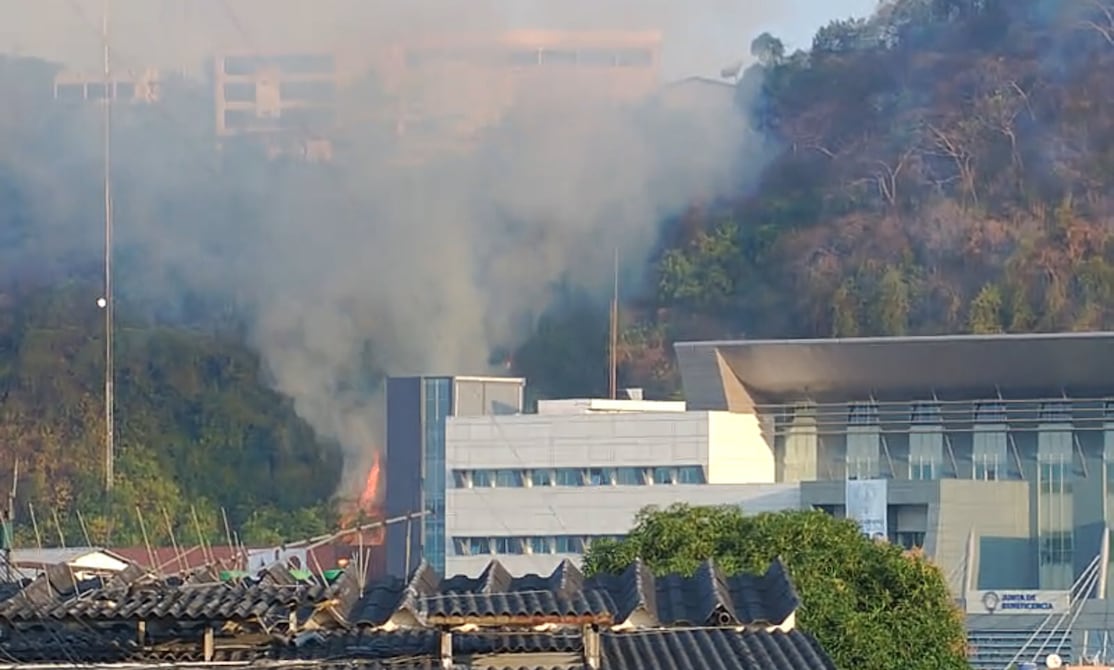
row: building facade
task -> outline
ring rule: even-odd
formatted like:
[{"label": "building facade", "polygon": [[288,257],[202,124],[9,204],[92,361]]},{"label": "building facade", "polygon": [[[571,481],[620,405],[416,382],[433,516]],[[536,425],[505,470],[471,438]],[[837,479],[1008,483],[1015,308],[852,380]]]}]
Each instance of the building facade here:
[{"label": "building facade", "polygon": [[799,485],[774,483],[774,459],[770,449],[747,449],[759,440],[755,417],[727,412],[687,412],[684,403],[625,400],[539,401],[537,414],[454,416],[447,421],[445,466],[449,483],[446,502],[446,528],[443,548],[448,573],[477,574],[495,556],[514,572],[548,574],[566,558],[578,564],[588,546],[596,539],[620,537],[630,530],[641,508],[683,502],[694,504],[739,504],[750,513],[801,507]]},{"label": "building facade", "polygon": [[[1084,635],[1092,640],[1105,637],[1110,566],[1107,535],[1114,511],[1114,377],[1114,333],[833,339],[827,340],[680,343],[676,347],[690,409],[739,412],[755,417],[773,454],[778,482],[802,482],[802,502],[843,515],[846,480],[886,480],[890,541],[924,549],[950,577],[953,589],[967,610],[978,667],[1002,667],[1048,615],[1080,610],[1062,657],[1082,652]],[[1003,594],[1009,595],[1011,607],[1001,607]]]},{"label": "building facade", "polygon": [[387,431],[385,513],[388,518],[396,518],[422,511],[428,513],[419,522],[412,524],[393,524],[387,530],[387,570],[390,574],[405,575],[423,559],[444,575],[446,468],[446,427],[449,417],[521,413],[523,406],[525,380],[517,378],[430,376],[394,377],[387,380]]}]

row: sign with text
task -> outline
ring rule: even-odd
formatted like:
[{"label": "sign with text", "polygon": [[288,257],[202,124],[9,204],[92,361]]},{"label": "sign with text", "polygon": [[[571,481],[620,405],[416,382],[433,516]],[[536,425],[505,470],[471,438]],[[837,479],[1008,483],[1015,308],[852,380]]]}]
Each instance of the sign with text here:
[{"label": "sign with text", "polygon": [[846,482],[845,501],[846,518],[856,521],[866,536],[877,539],[888,539],[887,506],[887,479],[846,480]]},{"label": "sign with text", "polygon": [[968,592],[966,600],[966,613],[974,614],[1058,614],[1067,612],[1070,608],[1070,600],[1068,591],[1046,590],[983,590]]}]

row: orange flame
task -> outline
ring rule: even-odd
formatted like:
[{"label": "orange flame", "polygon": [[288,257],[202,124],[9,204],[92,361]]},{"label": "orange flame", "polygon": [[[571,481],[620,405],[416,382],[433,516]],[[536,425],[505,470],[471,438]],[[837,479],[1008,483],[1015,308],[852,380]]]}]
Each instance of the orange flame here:
[{"label": "orange flame", "polygon": [[378,494],[380,474],[380,456],[378,450],[374,454],[373,461],[363,490],[358,500],[358,509],[363,512],[370,513],[374,512],[378,498]]},{"label": "orange flame", "polygon": [[[366,523],[381,520],[380,499],[381,458],[379,452],[375,450],[372,463],[363,488],[358,498],[346,505],[346,510],[342,516],[341,522],[342,528],[350,528],[360,523]],[[363,536],[363,542],[367,544],[382,544],[384,533],[384,528],[375,528],[346,537],[346,542],[355,543],[359,541],[359,536]]]}]

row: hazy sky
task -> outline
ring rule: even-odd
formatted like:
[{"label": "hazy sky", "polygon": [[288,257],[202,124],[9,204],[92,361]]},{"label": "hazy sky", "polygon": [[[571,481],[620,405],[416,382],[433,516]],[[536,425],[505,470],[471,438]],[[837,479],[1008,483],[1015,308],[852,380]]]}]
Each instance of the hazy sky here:
[{"label": "hazy sky", "polygon": [[[456,26],[465,10],[471,15],[486,13],[487,21],[540,27],[556,22],[631,22],[666,29],[666,78],[696,74],[715,75],[721,67],[748,55],[749,41],[764,30],[782,37],[790,49],[808,46],[816,29],[830,20],[868,14],[879,0],[780,0],[776,3],[753,0],[652,0],[631,4],[629,0],[558,0],[470,0],[460,4],[451,0],[428,0],[421,11],[423,25],[436,21],[435,13],[443,14],[443,26]],[[243,47],[246,41],[295,43],[302,40],[338,40],[361,45],[378,26],[407,19],[391,10],[390,0],[112,0],[114,42],[122,66],[136,68],[141,60],[165,67],[179,60],[195,68],[203,54],[221,47]],[[95,70],[100,65],[98,27],[104,0],[0,0],[0,49],[59,60],[74,68]],[[226,5],[241,20],[242,31],[230,17]],[[403,2],[411,13],[417,3]],[[270,20],[257,19],[266,12]]]}]

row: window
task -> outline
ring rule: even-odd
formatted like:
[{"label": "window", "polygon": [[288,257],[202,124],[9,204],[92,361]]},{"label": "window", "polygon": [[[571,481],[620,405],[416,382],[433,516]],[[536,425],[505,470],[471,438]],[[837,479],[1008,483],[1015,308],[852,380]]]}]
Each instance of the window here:
[{"label": "window", "polygon": [[523,473],[518,470],[497,470],[495,478],[496,486],[501,487],[523,487]]},{"label": "window", "polygon": [[1040,411],[1040,421],[1048,423],[1070,423],[1072,419],[1071,404],[1066,401],[1051,401],[1042,403]]},{"label": "window", "polygon": [[492,471],[488,470],[476,470],[472,472],[472,486],[477,488],[484,487],[491,487],[495,485],[495,482]]},{"label": "window", "polygon": [[1073,551],[1073,541],[1072,532],[1067,532],[1054,532],[1044,535],[1040,540],[1040,564],[1047,565],[1071,563]]},{"label": "window", "polygon": [[470,488],[472,485],[472,479],[470,471],[460,470],[453,470],[453,483],[455,488]]},{"label": "window", "polygon": [[924,546],[925,536],[925,532],[918,532],[908,531],[906,532],[897,532],[895,535],[895,543],[907,550],[917,548],[921,548]]},{"label": "window", "polygon": [[580,554],[584,552],[584,541],[582,536],[563,535],[554,537],[554,553],[561,554]]},{"label": "window", "polygon": [[612,482],[612,474],[610,469],[602,468],[590,468],[588,471],[588,485],[593,486],[610,486]]},{"label": "window", "polygon": [[659,467],[653,468],[653,483],[658,485],[667,484],[673,484],[674,482],[673,472],[671,468]]},{"label": "window", "polygon": [[939,403],[914,403],[911,409],[911,424],[933,424],[940,423],[941,419],[941,409]]},{"label": "window", "polygon": [[494,539],[495,554],[523,554],[523,542],[522,538],[512,537],[499,537]]},{"label": "window", "polygon": [[553,485],[553,480],[552,471],[545,469],[536,469],[531,472],[532,484],[535,487],[547,487]]},{"label": "window", "polygon": [[485,555],[491,553],[491,549],[490,540],[487,538],[470,538],[468,548],[470,555]]},{"label": "window", "polygon": [[236,82],[229,82],[224,85],[224,99],[228,102],[249,102],[254,103],[256,99],[256,88],[254,83]]},{"label": "window", "polygon": [[878,406],[874,403],[855,403],[849,407],[848,423],[854,425],[874,425],[878,423]]},{"label": "window", "polygon": [[653,52],[648,50],[636,49],[620,51],[616,53],[615,60],[616,65],[622,67],[648,67],[652,65],[653,61]]},{"label": "window", "polygon": [[578,61],[578,56],[576,51],[569,51],[542,49],[540,61],[542,65],[576,65]]},{"label": "window", "polygon": [[1072,493],[1072,486],[1070,464],[1065,461],[1040,463],[1039,473],[1040,493]]},{"label": "window", "polygon": [[936,479],[936,464],[930,461],[925,462],[910,462],[910,480],[932,480]]},{"label": "window", "polygon": [[528,539],[528,545],[531,553],[536,554],[547,554],[552,553],[552,543],[550,538],[546,537],[532,537]]},{"label": "window", "polygon": [[569,468],[560,468],[555,471],[555,486],[583,486],[583,474],[581,470]]},{"label": "window", "polygon": [[975,480],[988,481],[999,480],[999,464],[996,456],[986,456],[982,459],[978,460],[974,463],[973,477]]},{"label": "window", "polygon": [[618,485],[630,486],[631,485],[642,485],[646,483],[644,473],[641,468],[631,468],[619,468],[616,470],[615,483]]},{"label": "window", "polygon": [[677,483],[682,484],[703,484],[705,479],[703,467],[697,466],[684,466],[677,469]]},{"label": "window", "polygon": [[1007,423],[1007,410],[1004,402],[998,401],[977,403],[975,414],[975,422],[985,424],[1003,424]]}]

